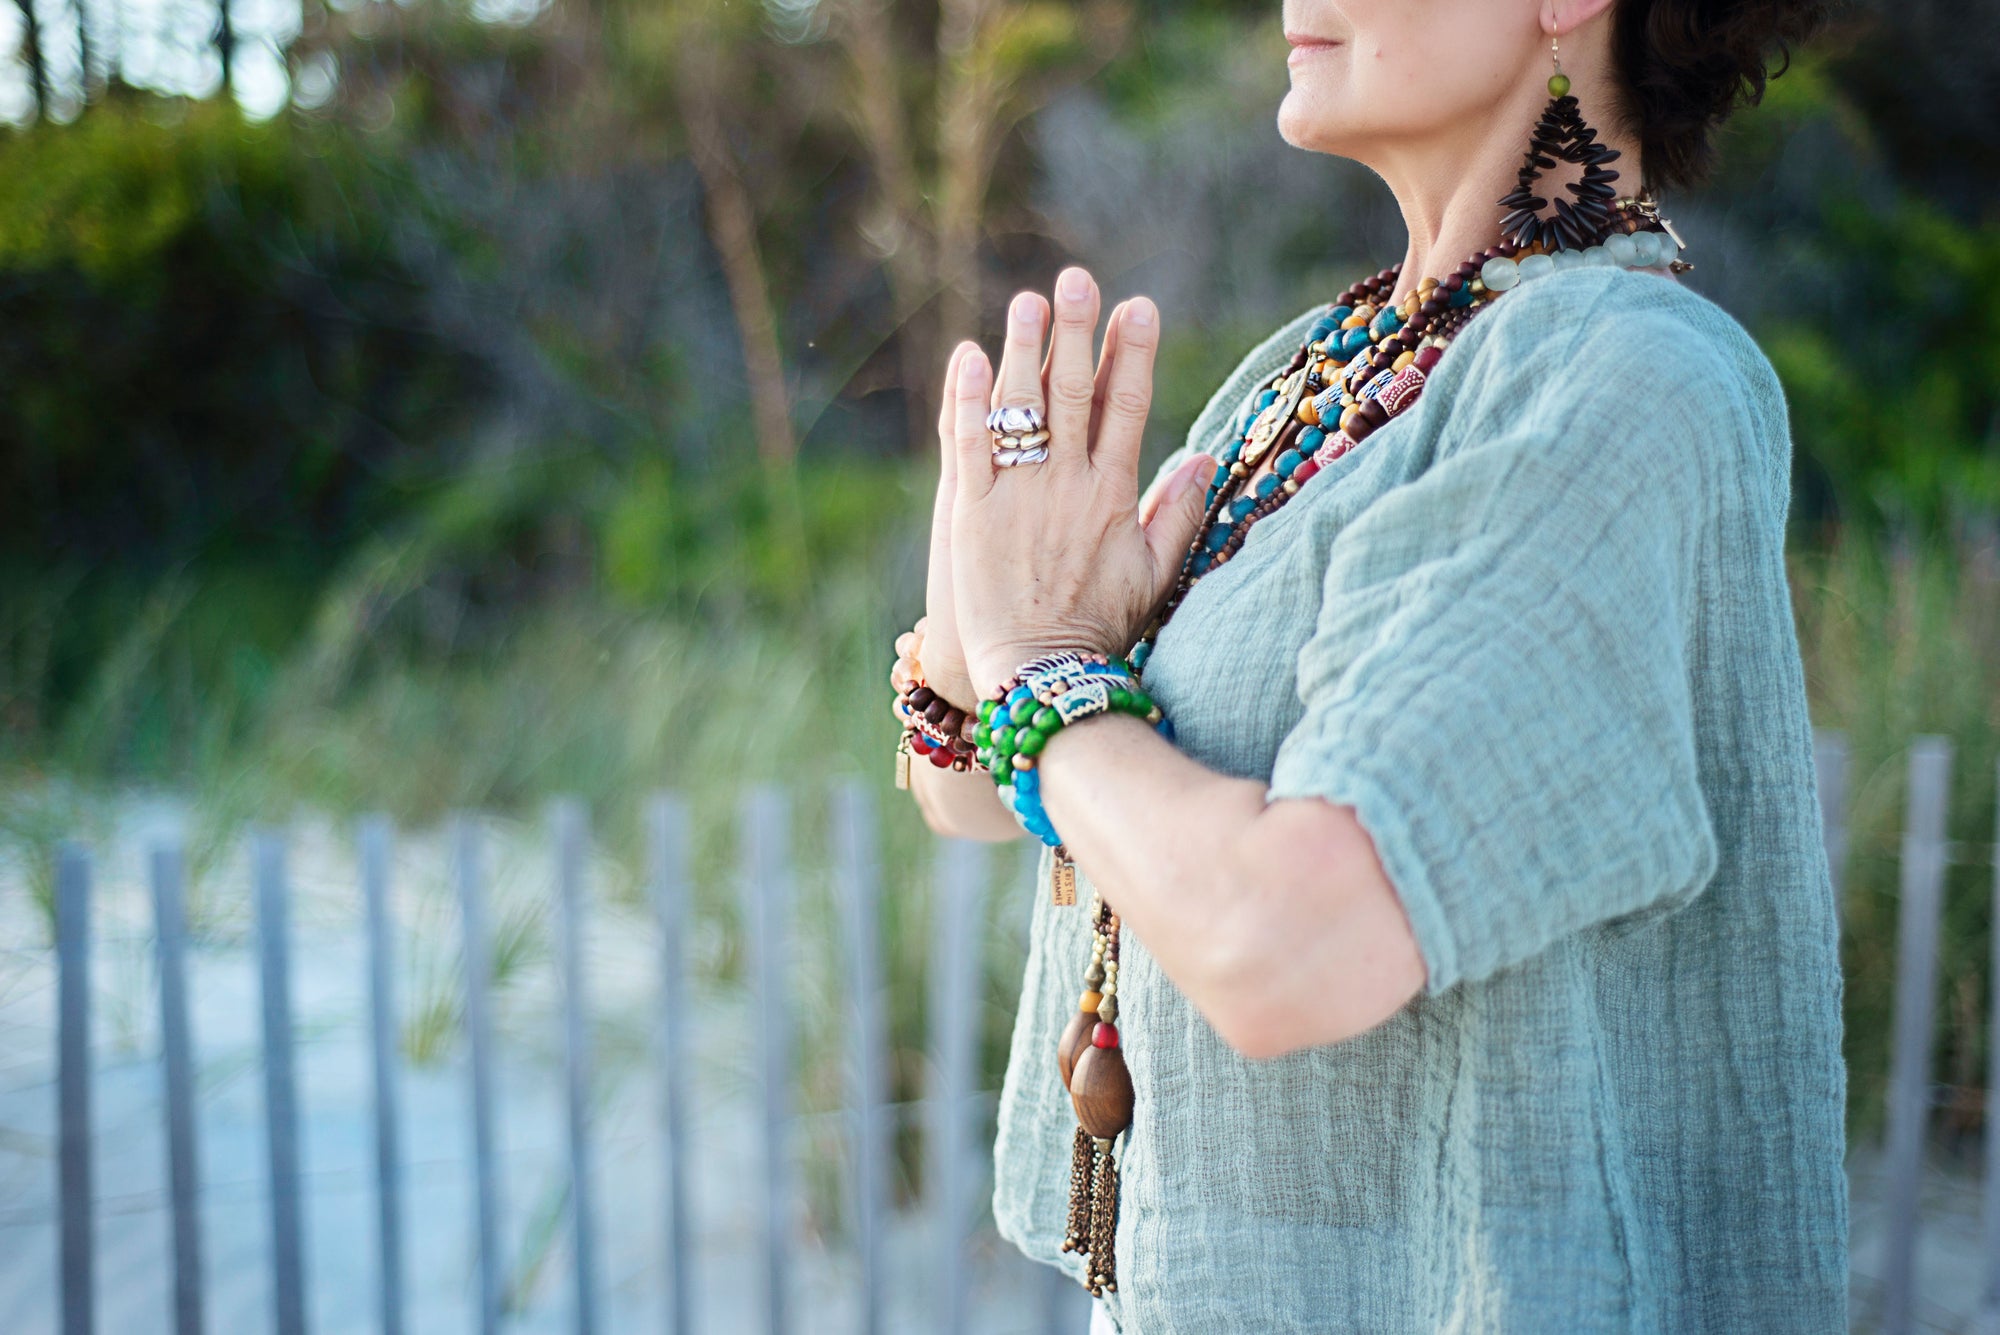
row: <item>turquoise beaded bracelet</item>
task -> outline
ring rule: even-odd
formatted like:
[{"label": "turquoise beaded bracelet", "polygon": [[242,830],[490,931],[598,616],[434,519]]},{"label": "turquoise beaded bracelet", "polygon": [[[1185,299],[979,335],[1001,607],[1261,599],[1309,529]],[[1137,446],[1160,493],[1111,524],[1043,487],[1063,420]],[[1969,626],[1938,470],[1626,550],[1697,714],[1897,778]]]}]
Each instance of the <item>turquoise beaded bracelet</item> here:
[{"label": "turquoise beaded bracelet", "polygon": [[1004,799],[1024,829],[1052,848],[1062,845],[1041,803],[1037,759],[1051,738],[1064,727],[1100,713],[1116,711],[1142,718],[1171,740],[1171,725],[1123,660],[1068,652],[1043,656],[1024,665],[995,697],[980,702],[975,740],[977,761],[989,770]]}]

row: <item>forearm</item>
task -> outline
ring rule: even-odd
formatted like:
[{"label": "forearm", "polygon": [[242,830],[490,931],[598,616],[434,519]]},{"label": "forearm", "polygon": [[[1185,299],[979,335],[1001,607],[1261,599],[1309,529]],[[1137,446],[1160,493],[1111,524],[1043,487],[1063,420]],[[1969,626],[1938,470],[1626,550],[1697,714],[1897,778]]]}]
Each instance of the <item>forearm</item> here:
[{"label": "forearm", "polygon": [[958,772],[933,766],[919,758],[911,766],[911,789],[928,826],[938,834],[981,841],[998,842],[1024,837],[1024,832],[1009,809],[1002,802],[990,776],[980,771]]},{"label": "forearm", "polygon": [[1423,986],[1424,966],[1399,901],[1352,809],[1309,798],[1266,803],[1264,783],[1222,776],[1192,760],[1135,717],[1111,714],[1056,733],[1040,757],[1042,801],[1070,852],[1172,980],[1225,1040],[1247,1056],[1266,1057],[1351,1037],[1387,1020]]}]

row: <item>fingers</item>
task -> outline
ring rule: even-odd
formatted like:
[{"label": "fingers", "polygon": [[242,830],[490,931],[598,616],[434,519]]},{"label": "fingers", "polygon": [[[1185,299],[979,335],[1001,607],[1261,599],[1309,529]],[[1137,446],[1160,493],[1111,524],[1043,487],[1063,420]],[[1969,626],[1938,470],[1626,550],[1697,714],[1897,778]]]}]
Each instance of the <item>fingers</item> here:
[{"label": "fingers", "polygon": [[967,344],[961,344],[953,350],[948,364],[940,397],[938,430],[941,452],[940,490],[948,493],[955,488],[956,460],[955,436],[957,372]]},{"label": "fingers", "polygon": [[1115,358],[1119,326],[1127,302],[1120,302],[1107,318],[1104,339],[1094,378],[1090,437],[1094,441],[1099,430],[1105,393],[1108,385],[1111,366]]},{"label": "fingers", "polygon": [[1203,484],[1216,468],[1214,459],[1206,454],[1195,454],[1172,473],[1141,517],[1155,578],[1155,608],[1169,596],[1178,577],[1184,555],[1192,543],[1205,512],[1207,490]]},{"label": "fingers", "polygon": [[1045,328],[1048,316],[1048,303],[1039,293],[1023,291],[1010,304],[1004,346],[991,406],[1045,408],[1040,362]]},{"label": "fingers", "polygon": [[1091,451],[1091,463],[1111,476],[1132,478],[1136,489],[1137,468],[1152,394],[1154,360],[1158,345],[1158,310],[1150,300],[1140,295],[1124,303],[1118,323],[1115,355],[1110,355],[1098,424]]},{"label": "fingers", "polygon": [[1058,276],[1046,377],[1047,409],[1051,433],[1050,458],[1042,467],[1075,474],[1088,466],[1090,454],[1089,435],[1095,386],[1092,345],[1099,312],[1098,287],[1085,270],[1070,266]]},{"label": "fingers", "polygon": [[985,426],[993,384],[993,371],[984,352],[973,342],[961,344],[956,363],[956,382],[951,400],[954,414],[952,437],[956,457],[957,493],[960,498],[979,498],[991,489],[994,475],[991,438]]},{"label": "fingers", "polygon": [[[1208,457],[1197,455],[1185,460],[1173,469],[1158,476],[1142,498],[1138,508],[1139,521],[1142,527],[1150,525],[1170,491],[1178,493],[1179,480],[1183,473],[1194,466],[1197,458]],[[1206,484],[1213,476],[1214,467],[1212,463],[1205,466],[1206,472],[1196,468],[1197,479]]]}]

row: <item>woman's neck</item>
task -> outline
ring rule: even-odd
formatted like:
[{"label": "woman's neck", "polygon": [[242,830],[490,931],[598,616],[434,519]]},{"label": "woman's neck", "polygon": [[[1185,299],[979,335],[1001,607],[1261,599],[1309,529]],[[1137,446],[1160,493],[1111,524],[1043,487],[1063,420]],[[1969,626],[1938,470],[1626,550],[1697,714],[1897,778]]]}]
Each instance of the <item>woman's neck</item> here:
[{"label": "woman's neck", "polygon": [[[1512,191],[1532,133],[1550,96],[1545,85],[1523,81],[1520,88],[1492,106],[1491,114],[1456,127],[1451,131],[1384,147],[1369,163],[1391,188],[1401,209],[1410,239],[1392,300],[1399,300],[1425,277],[1442,278],[1473,254],[1500,242],[1498,199]],[[1598,142],[1621,152],[1613,169],[1620,172],[1619,193],[1638,194],[1640,158],[1637,144],[1614,119],[1608,78],[1572,77],[1586,121],[1598,130]],[[1537,182],[1536,194],[1550,202],[1566,196],[1562,184],[1575,177],[1575,170],[1561,163]],[[1603,70],[1606,62],[1597,60],[1591,66]]]}]

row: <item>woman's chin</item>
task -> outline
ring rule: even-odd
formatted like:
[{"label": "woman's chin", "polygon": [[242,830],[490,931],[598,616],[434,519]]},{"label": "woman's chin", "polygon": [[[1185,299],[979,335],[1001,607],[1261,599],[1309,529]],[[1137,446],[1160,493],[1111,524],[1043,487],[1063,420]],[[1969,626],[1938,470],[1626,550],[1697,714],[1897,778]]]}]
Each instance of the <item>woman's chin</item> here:
[{"label": "woman's chin", "polygon": [[1291,145],[1305,150],[1339,154],[1337,145],[1346,138],[1341,132],[1343,121],[1330,104],[1332,99],[1295,85],[1282,100],[1277,113],[1277,127],[1282,138]]}]

